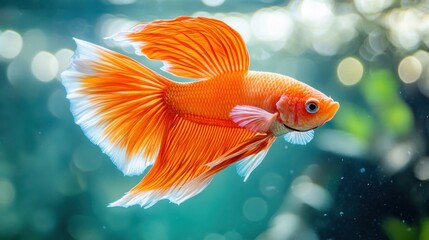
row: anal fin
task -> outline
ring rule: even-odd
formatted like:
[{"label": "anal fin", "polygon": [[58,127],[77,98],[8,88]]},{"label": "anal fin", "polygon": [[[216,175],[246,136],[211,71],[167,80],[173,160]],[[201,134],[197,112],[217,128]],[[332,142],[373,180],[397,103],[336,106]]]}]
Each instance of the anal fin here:
[{"label": "anal fin", "polygon": [[[258,141],[261,145],[265,137],[260,136],[256,133],[243,128],[235,128],[209,125],[193,122],[180,117],[177,117],[173,123],[168,135],[163,143],[157,158],[151,169],[141,181],[123,197],[110,205],[127,207],[136,204],[146,207],[150,206],[162,199],[168,199],[173,202],[178,204],[195,195],[202,191],[210,181],[213,175],[222,169],[244,157],[252,154],[256,154],[259,149],[246,149],[247,146],[252,145],[252,141]],[[233,159],[228,165],[225,161],[213,167],[207,165],[215,159],[219,159],[228,155],[233,155]],[[238,151],[238,155],[235,156],[233,151]]]}]

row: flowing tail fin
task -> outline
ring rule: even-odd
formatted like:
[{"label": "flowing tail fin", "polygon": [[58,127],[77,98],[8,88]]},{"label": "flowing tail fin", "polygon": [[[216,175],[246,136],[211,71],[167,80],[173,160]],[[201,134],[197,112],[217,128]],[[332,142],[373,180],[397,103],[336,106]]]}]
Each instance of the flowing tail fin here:
[{"label": "flowing tail fin", "polygon": [[142,173],[148,165],[152,165],[157,156],[164,137],[167,133],[170,123],[174,117],[169,111],[164,100],[165,93],[169,86],[175,83],[159,75],[128,57],[82,40],[75,39],[77,46],[70,68],[61,74],[62,82],[67,91],[67,96],[71,104],[71,109],[76,122],[80,126],[91,141],[100,146],[105,153],[110,156],[118,168],[126,175],[133,175]]},{"label": "flowing tail fin", "polygon": [[[89,138],[111,157],[115,164],[127,175],[141,174],[147,166],[154,164],[141,182],[120,199],[109,206],[128,206],[136,204],[148,207],[163,199],[168,199],[178,204],[200,192],[206,187],[214,174],[242,158],[253,155],[258,156],[258,152],[268,150],[267,138],[260,139],[257,133],[243,128],[235,128],[211,125],[190,121],[173,112],[165,100],[168,89],[177,83],[171,81],[159,75],[135,61],[123,55],[84,41],[76,39],[77,49],[70,68],[62,74],[62,81],[67,91],[67,96],[71,103],[71,110],[77,123]],[[247,176],[254,167],[244,167]],[[257,161],[251,161],[248,165],[253,166]]]},{"label": "flowing tail fin", "polygon": [[[120,199],[110,205],[125,207],[138,204],[147,208],[163,198],[178,204],[195,195],[205,188],[215,174],[230,165],[239,161],[238,171],[246,179],[264,157],[276,137],[260,133],[236,125],[212,124],[188,118],[179,112],[175,112],[176,95],[169,95],[169,88],[182,89],[179,84],[165,78],[127,57],[90,43],[75,39],[78,46],[70,69],[62,74],[63,83],[66,88],[76,122],[93,142],[99,145],[113,160],[118,167],[127,175],[139,174],[148,166],[153,164],[150,170],[139,183]],[[218,20],[203,18],[180,17],[174,20],[162,21],[138,25],[130,32],[118,35],[119,39],[130,41],[141,47],[140,51],[150,58],[164,61],[168,72],[181,77],[208,79],[227,73],[247,74],[249,62],[248,55],[243,41],[237,32]],[[186,91],[187,96],[191,97],[193,93]]]}]

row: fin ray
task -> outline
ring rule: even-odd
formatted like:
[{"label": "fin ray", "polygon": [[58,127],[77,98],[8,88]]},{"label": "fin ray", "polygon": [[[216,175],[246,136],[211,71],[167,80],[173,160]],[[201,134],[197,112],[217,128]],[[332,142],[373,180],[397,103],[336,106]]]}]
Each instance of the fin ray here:
[{"label": "fin ray", "polygon": [[233,121],[241,127],[257,132],[267,132],[273,122],[276,118],[277,114],[273,114],[268,112],[263,109],[257,107],[244,105],[237,105],[231,110],[230,115]]},{"label": "fin ray", "polygon": [[268,152],[269,146],[267,149],[263,150],[256,154],[250,156],[246,158],[239,161],[237,165],[237,171],[240,176],[244,177],[244,181],[246,181],[255,168],[260,164],[265,157]]},{"label": "fin ray", "polygon": [[[172,118],[169,113],[162,98],[165,91],[172,82],[162,77],[135,61],[120,54],[82,40],[75,39],[77,46],[70,68],[61,74],[62,82],[66,89],[76,123],[80,126],[91,141],[100,146],[103,151],[110,156],[119,169],[127,175],[141,174],[147,166],[152,165],[158,153],[163,136],[167,132],[169,123]],[[163,121],[157,121],[153,119],[163,119]]]},{"label": "fin ray", "polygon": [[130,42],[135,48],[138,53],[145,55],[149,58],[163,61],[164,65],[163,70],[180,77],[185,77],[199,79],[206,79],[230,72],[240,72],[247,73],[249,65],[249,58],[246,47],[239,33],[234,30],[226,24],[216,19],[201,17],[181,17],[171,20],[160,20],[149,23],[141,23],[130,29],[130,31],[119,33],[111,37],[113,40]]},{"label": "fin ray", "polygon": [[[207,165],[211,168],[198,178],[203,179],[209,177],[225,168],[233,163],[239,162],[238,171],[239,174],[245,177],[244,181],[246,181],[249,176],[254,169],[261,163],[272,144],[276,138],[270,134],[257,134],[252,138],[248,139],[226,153],[218,159]],[[238,161],[244,161],[244,165],[243,165]]]},{"label": "fin ray", "polygon": [[295,131],[289,132],[284,135],[284,139],[288,142],[292,143],[293,144],[304,145],[308,143],[313,139],[314,135],[314,130],[308,130],[310,131],[302,132],[297,132]]},{"label": "fin ray", "polygon": [[[211,180],[212,176],[217,172],[233,163],[226,164],[222,162],[223,168],[219,168],[218,171],[211,171],[209,163],[221,157],[225,154],[231,154],[234,149],[240,150],[247,141],[255,137],[257,133],[241,128],[235,128],[207,125],[190,121],[180,117],[177,117],[174,122],[155,163],[140,183],[130,190],[127,194],[109,206],[122,206],[126,207],[136,204],[146,207],[150,206],[162,199],[168,199],[173,202],[178,204],[195,195],[202,191]],[[245,157],[242,152],[239,157]],[[202,178],[199,176],[206,176]]]}]

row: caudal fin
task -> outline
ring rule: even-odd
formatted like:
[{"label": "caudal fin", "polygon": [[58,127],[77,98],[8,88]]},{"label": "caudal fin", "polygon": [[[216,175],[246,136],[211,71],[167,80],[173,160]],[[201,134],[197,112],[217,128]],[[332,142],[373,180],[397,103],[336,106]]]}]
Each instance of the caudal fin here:
[{"label": "caudal fin", "polygon": [[[153,72],[130,58],[90,43],[75,39],[78,47],[70,69],[62,74],[63,83],[66,87],[76,121],[91,140],[102,148],[125,174],[139,174],[149,165],[153,164],[150,170],[140,182],[120,199],[110,205],[126,207],[137,204],[147,208],[163,198],[178,204],[195,195],[204,189],[215,174],[228,166],[241,160],[238,172],[246,178],[262,160],[275,138],[273,135],[257,132],[266,129],[268,125],[250,119],[253,125],[259,125],[258,129],[241,127],[231,121],[229,126],[223,123],[213,124],[204,120],[197,121],[182,114],[173,107],[179,97],[166,94],[171,87],[180,87],[173,82]],[[221,21],[207,18],[182,17],[172,20],[162,20],[138,25],[129,32],[117,34],[115,39],[129,41],[143,54],[152,59],[160,60],[166,63],[165,70],[176,76],[199,79],[209,79],[231,73],[241,76],[247,73],[249,64],[248,54],[243,41],[238,33]],[[239,123],[249,122],[245,115],[234,114]],[[184,92],[188,97],[193,92]]]},{"label": "caudal fin", "polygon": [[146,167],[152,164],[157,156],[163,139],[166,134],[169,123],[172,117],[167,108],[163,97],[169,85],[174,83],[150,70],[132,59],[120,54],[82,40],[74,39],[77,45],[76,51],[69,69],[61,74],[62,82],[67,91],[67,96],[71,104],[71,110],[77,123],[92,142],[100,146],[105,153],[109,155],[120,170],[126,175],[133,175],[142,173]]}]

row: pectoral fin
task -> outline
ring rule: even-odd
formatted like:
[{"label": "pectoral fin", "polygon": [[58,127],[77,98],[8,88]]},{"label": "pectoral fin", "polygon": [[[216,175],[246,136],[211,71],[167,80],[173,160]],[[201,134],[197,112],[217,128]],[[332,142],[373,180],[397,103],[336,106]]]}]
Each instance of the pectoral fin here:
[{"label": "pectoral fin", "polygon": [[260,108],[252,106],[242,105],[236,105],[230,113],[230,116],[234,122],[238,124],[239,126],[255,132],[267,132],[273,122],[276,118],[277,114],[270,113]]},{"label": "pectoral fin", "polygon": [[288,142],[289,142],[293,144],[304,145],[311,141],[313,139],[314,135],[314,130],[308,130],[310,131],[302,132],[295,132],[297,131],[290,132],[284,135],[284,139]]}]

